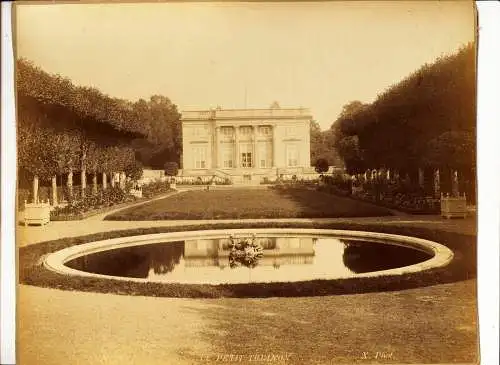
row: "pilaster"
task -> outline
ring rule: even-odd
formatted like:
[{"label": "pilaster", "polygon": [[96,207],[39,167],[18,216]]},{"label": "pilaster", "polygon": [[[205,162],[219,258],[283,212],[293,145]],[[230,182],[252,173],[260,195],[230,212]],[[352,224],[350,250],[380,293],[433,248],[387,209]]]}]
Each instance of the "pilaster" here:
[{"label": "pilaster", "polygon": [[253,125],[252,128],[253,133],[252,136],[252,166],[253,168],[257,167],[256,160],[257,162],[257,145],[256,147],[257,140],[258,126]]},{"label": "pilaster", "polygon": [[220,143],[220,127],[216,125],[215,129],[214,138],[214,149],[213,166],[217,168],[221,168],[220,159],[220,149],[219,151]]},{"label": "pilaster", "polygon": [[277,140],[276,142],[277,137],[276,128],[276,124],[272,124],[271,126],[272,130],[272,168],[274,168],[277,166],[276,161],[276,152]]},{"label": "pilaster", "polygon": [[235,125],[234,128],[234,133],[235,149],[234,147],[235,155],[235,168],[239,168],[240,167],[239,158],[240,153],[239,152],[240,148],[239,147],[239,129],[237,125]]}]

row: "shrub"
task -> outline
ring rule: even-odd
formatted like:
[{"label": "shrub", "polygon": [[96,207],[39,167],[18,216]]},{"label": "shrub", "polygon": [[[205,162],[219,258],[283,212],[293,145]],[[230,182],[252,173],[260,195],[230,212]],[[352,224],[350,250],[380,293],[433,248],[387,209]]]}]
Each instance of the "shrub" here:
[{"label": "shrub", "polygon": [[150,183],[149,183],[142,186],[142,191],[143,197],[148,198],[152,197],[156,195],[168,192],[170,189],[170,184],[166,182],[159,181],[155,181]]},{"label": "shrub", "polygon": [[321,158],[317,160],[314,167],[316,172],[322,174],[328,171],[329,167],[329,164],[327,160],[322,158]]},{"label": "shrub", "polygon": [[127,177],[128,177],[133,181],[137,181],[141,179],[143,175],[143,167],[142,165],[139,161],[135,160],[134,161],[130,163],[125,167],[124,171]]},{"label": "shrub", "polygon": [[168,176],[176,176],[178,173],[178,166],[177,162],[166,162],[164,165],[165,174]]}]

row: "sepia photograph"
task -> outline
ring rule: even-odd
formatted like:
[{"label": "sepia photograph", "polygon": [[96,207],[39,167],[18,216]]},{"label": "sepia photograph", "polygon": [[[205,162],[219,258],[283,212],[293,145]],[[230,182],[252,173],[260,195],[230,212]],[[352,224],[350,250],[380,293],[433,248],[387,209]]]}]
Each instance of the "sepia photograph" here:
[{"label": "sepia photograph", "polygon": [[17,286],[17,364],[25,365],[94,364],[98,365],[145,364],[479,364],[477,229],[477,13],[474,1],[239,1],[89,2],[16,2],[12,8],[17,146],[16,212]]}]

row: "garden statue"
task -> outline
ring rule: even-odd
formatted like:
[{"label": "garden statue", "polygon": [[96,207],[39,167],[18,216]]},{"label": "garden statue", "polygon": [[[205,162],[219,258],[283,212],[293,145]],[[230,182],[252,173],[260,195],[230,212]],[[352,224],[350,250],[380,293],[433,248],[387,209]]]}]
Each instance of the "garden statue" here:
[{"label": "garden statue", "polygon": [[230,234],[230,245],[229,264],[231,268],[237,267],[242,265],[251,268],[257,266],[259,260],[263,255],[263,248],[259,244],[255,242],[256,234],[252,234],[251,238],[244,238],[236,240],[234,236]]}]

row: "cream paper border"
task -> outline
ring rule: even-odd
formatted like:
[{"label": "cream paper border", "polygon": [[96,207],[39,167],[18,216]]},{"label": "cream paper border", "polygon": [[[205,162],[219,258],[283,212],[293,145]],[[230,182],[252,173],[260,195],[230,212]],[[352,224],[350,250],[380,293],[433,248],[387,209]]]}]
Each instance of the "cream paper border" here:
[{"label": "cream paper border", "polygon": [[[478,216],[479,220],[478,233],[478,287],[481,364],[498,364],[499,322],[499,273],[498,268],[500,237],[500,49],[500,3],[478,1],[477,5],[479,17],[478,84],[478,187]],[[0,287],[0,337],[1,343],[0,364],[15,364],[15,303],[16,283],[15,218],[15,178],[16,174],[15,125],[11,14],[12,2],[1,2],[2,47],[1,132],[1,218]]]}]

